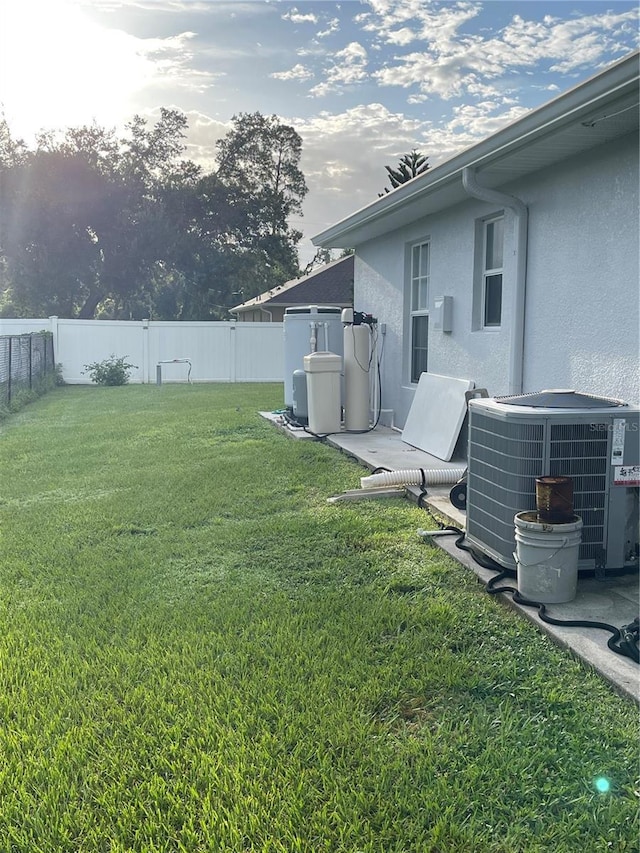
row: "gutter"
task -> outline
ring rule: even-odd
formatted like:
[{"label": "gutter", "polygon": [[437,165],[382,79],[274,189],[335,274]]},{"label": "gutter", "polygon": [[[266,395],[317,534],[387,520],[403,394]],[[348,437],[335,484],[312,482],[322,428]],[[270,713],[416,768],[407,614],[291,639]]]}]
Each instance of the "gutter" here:
[{"label": "gutter", "polygon": [[392,215],[396,209],[412,202],[419,202],[424,194],[428,195],[457,181],[464,168],[486,167],[530,143],[591,115],[596,109],[603,108],[615,98],[637,93],[639,52],[635,51],[609,68],[526,114],[521,118],[401,186],[392,192],[376,200],[312,237],[312,244],[323,247],[354,246],[353,232],[381,221]]},{"label": "gutter", "polygon": [[516,273],[513,293],[508,378],[508,395],[522,394],[523,384],[526,281],[527,269],[528,229],[528,208],[519,198],[479,185],[474,168],[467,166],[462,170],[462,183],[465,190],[469,195],[480,200],[498,204],[512,211],[516,221],[515,238]]}]

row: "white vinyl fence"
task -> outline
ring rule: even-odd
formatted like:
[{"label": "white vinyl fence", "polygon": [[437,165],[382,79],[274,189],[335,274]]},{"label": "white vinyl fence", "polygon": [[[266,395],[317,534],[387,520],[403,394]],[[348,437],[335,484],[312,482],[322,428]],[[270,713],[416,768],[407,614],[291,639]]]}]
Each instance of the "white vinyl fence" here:
[{"label": "white vinyl fence", "polygon": [[[158,362],[170,362],[174,359],[189,359],[191,363],[190,381],[197,382],[278,382],[283,380],[284,364],[283,323],[191,322],[78,320],[51,317],[44,319],[0,319],[0,335],[12,335],[49,330],[53,335],[56,365],[60,365],[64,381],[70,384],[88,384],[92,381],[85,372],[85,365],[101,361],[113,355],[137,366],[131,373],[130,381],[136,383],[156,383]],[[189,365],[185,363],[164,363],[161,367],[162,382],[187,382]]]}]

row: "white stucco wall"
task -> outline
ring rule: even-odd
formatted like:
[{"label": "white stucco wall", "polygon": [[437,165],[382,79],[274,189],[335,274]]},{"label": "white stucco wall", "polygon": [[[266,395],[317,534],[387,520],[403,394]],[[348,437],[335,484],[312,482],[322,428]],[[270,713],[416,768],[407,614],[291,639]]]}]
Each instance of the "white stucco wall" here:
[{"label": "white stucco wall", "polygon": [[563,386],[638,403],[639,326],[638,155],[637,138],[629,137],[598,149],[573,162],[554,168],[527,187],[527,201],[530,211],[530,239],[524,379],[526,390]]},{"label": "white stucco wall", "polygon": [[[559,386],[638,402],[638,174],[637,137],[628,137],[501,189],[522,199],[529,208],[529,255],[525,329],[524,392]],[[508,210],[505,214],[503,321],[499,329],[472,330],[475,220],[499,212],[498,206],[471,199],[465,203],[356,247],[354,308],[373,313],[386,328],[382,369],[384,409],[394,409],[394,424],[403,427],[416,388],[409,381],[403,342],[408,340],[405,301],[406,277],[405,256],[408,245],[427,238],[431,241],[430,305],[436,296],[453,296],[453,332],[445,333],[429,329],[429,372],[470,379],[493,395],[508,393],[509,338],[515,259],[513,251],[514,217]]]}]

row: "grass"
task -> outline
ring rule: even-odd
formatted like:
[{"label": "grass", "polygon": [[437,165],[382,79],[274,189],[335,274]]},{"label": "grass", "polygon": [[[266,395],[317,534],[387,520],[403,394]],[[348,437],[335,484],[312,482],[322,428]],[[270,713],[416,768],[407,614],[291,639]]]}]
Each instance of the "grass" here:
[{"label": "grass", "polygon": [[13,382],[10,402],[6,398],[6,386],[2,391],[2,399],[0,399],[0,423],[12,414],[20,410],[41,396],[54,389],[57,385],[62,384],[58,370],[45,375],[33,377],[30,387],[27,379],[23,382]]},{"label": "grass", "polygon": [[[637,850],[638,710],[500,602],[488,596],[467,570],[415,534],[425,523],[425,512],[405,500],[328,504],[326,497],[357,486],[363,469],[325,444],[289,440],[256,414],[281,404],[280,386],[163,386],[58,388],[3,423],[0,440],[0,853],[142,852],[371,853],[556,853]],[[596,778],[609,779],[610,791],[598,792]]]}]

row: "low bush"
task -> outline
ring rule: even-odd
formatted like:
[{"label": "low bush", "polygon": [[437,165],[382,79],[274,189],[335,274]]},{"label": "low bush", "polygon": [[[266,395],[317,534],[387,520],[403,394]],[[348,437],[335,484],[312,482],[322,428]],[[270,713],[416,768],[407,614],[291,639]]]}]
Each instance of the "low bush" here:
[{"label": "low bush", "polygon": [[113,353],[107,358],[102,361],[84,365],[85,370],[81,372],[89,374],[92,381],[99,385],[108,386],[119,386],[127,384],[129,380],[131,370],[138,369],[136,365],[126,362],[126,356],[122,357],[116,357]]}]

